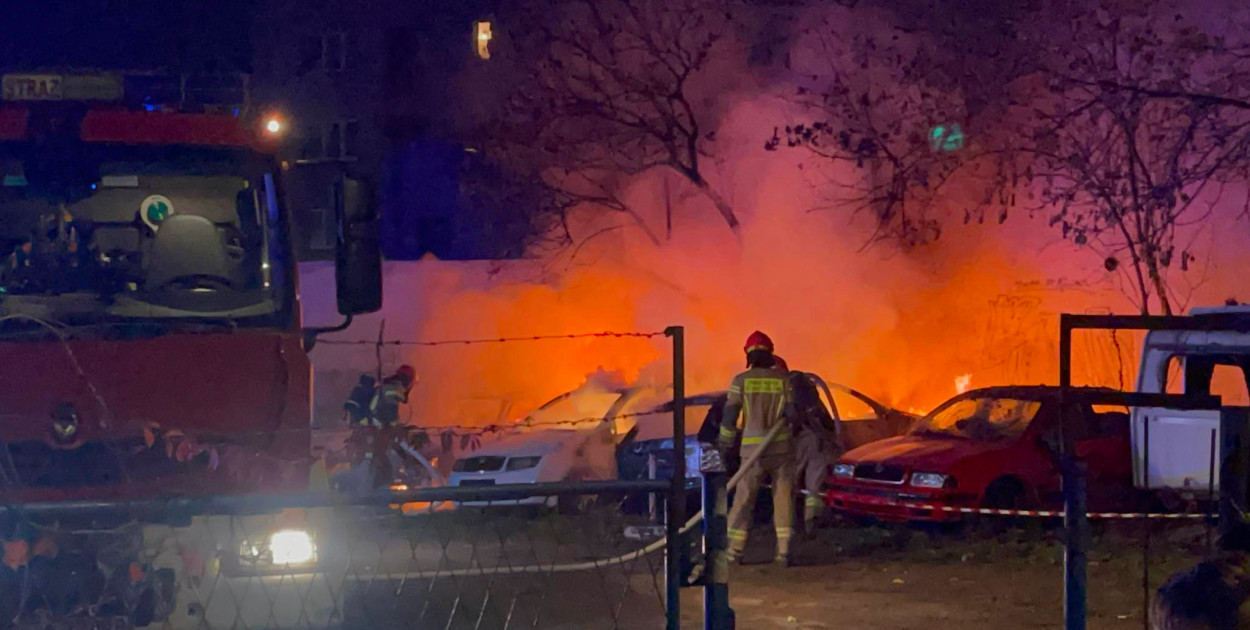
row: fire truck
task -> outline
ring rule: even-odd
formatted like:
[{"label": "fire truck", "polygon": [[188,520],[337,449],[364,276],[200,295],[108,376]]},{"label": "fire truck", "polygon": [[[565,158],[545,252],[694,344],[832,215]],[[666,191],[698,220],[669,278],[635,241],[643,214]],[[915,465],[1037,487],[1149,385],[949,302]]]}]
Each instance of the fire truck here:
[{"label": "fire truck", "polygon": [[[308,351],[318,332],[301,326],[298,281],[275,148],[287,122],[248,101],[245,77],[186,77],[147,73],[47,71],[4,75],[0,119],[0,500],[8,508],[0,522],[5,557],[0,569],[0,618],[5,622],[81,611],[97,615],[115,598],[115,623],[133,626],[287,625],[272,601],[260,603],[266,617],[251,622],[239,602],[217,611],[196,599],[193,586],[262,573],[265,565],[313,564],[320,541],[305,512],[253,522],[247,540],[237,540],[240,516],[172,515],[157,507],[202,497],[307,493],[315,468],[310,453],[312,381]],[[381,278],[375,214],[364,183],[344,179],[336,186],[338,307],[347,320],[381,306]],[[54,596],[32,592],[33,583],[60,589]],[[98,540],[112,541],[111,560],[107,555]]]}]

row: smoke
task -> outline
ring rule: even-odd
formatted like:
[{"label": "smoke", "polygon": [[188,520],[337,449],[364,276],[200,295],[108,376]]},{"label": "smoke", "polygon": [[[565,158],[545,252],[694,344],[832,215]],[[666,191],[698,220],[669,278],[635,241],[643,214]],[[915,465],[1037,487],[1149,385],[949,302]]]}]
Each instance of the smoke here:
[{"label": "smoke", "polygon": [[[741,238],[735,238],[710,203],[673,174],[655,169],[633,180],[625,196],[656,234],[668,236],[658,246],[620,214],[584,211],[570,220],[579,247],[539,259],[486,266],[425,261],[387,275],[386,313],[354,325],[350,336],[369,338],[385,316],[387,337],[430,340],[522,337],[605,331],[659,332],[672,325],[685,326],[687,393],[722,390],[743,366],[742,342],[753,329],[768,332],[791,369],[815,372],[828,381],[844,383],[898,408],[928,410],[965,387],[1056,381],[1057,312],[1133,312],[1101,260],[1060,240],[1042,221],[1020,216],[1002,225],[974,224],[947,230],[935,244],[903,252],[886,245],[866,247],[871,228],[863,218],[819,208],[827,204],[828,191],[819,186],[831,173],[814,173],[800,151],[766,152],[763,141],[794,112],[770,89],[741,89],[718,96],[724,113],[716,126],[714,184],[742,217]],[[388,349],[382,360],[391,369],[401,361],[416,365],[422,381],[413,398],[412,422],[427,425],[489,423],[502,417],[520,418],[555,397],[610,373],[624,383],[669,384],[672,372],[670,340],[662,336],[648,339],[611,337]],[[1237,210],[1230,206],[1212,218],[1210,257],[1190,293],[1193,304],[1218,304],[1240,289],[1234,273],[1245,254],[1246,225],[1233,222]],[[1078,377],[1092,384],[1121,385],[1132,366],[1135,343],[1130,336],[1077,339]],[[371,366],[371,359],[318,350],[317,366]],[[858,174],[849,171],[836,174],[843,181]]]}]

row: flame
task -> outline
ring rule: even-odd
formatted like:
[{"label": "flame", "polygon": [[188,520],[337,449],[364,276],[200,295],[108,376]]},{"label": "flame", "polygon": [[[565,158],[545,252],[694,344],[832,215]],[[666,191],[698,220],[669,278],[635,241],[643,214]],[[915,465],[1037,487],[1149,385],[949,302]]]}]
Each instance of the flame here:
[{"label": "flame", "polygon": [[[356,319],[349,338],[374,339],[383,320],[387,339],[449,340],[610,331],[661,331],[672,324],[685,326],[686,392],[723,391],[743,365],[742,342],[756,328],[770,334],[791,368],[816,372],[828,381],[846,384],[898,409],[929,410],[976,381],[980,385],[1054,383],[1057,378],[1058,312],[1135,312],[1099,258],[1061,242],[1040,217],[1014,216],[1003,225],[952,225],[935,244],[904,251],[885,245],[865,248],[873,227],[843,211],[812,209],[829,206],[823,177],[863,177],[853,166],[813,178],[800,151],[764,152],[760,133],[786,120],[791,113],[771,95],[747,90],[723,95],[724,106],[714,126],[719,163],[708,166],[712,183],[740,214],[741,233],[732,233],[708,201],[679,178],[656,168],[632,179],[623,197],[656,236],[652,238],[621,213],[586,208],[568,217],[577,246],[517,261],[466,264],[433,260],[387,264],[385,313]],[[416,366],[423,379],[414,391],[408,423],[427,425],[484,425],[524,416],[552,398],[587,383],[588,375],[610,371],[626,383],[669,384],[673,375],[671,339],[593,338],[471,345],[385,347],[381,360],[389,370],[406,361]],[[1076,335],[1073,347],[1075,380],[1114,387],[1131,383],[1141,337],[1099,332]],[[375,368],[372,346],[322,346],[315,350],[320,415],[336,419],[358,372]],[[1214,258],[1190,298],[1192,304],[1219,303],[1239,287],[1237,269],[1245,263],[1244,225],[1233,223],[1240,207],[1230,202],[1215,213],[1233,227],[1211,231],[1231,242],[1209,248]],[[333,320],[332,281],[301,281],[305,295],[322,290],[326,323]],[[950,214],[963,215],[961,200],[951,199]],[[666,208],[671,208],[671,238],[666,234]]]},{"label": "flame", "polygon": [[954,382],[957,395],[958,394],[962,394],[968,391],[970,388],[972,380],[972,374],[968,373],[955,377]]}]

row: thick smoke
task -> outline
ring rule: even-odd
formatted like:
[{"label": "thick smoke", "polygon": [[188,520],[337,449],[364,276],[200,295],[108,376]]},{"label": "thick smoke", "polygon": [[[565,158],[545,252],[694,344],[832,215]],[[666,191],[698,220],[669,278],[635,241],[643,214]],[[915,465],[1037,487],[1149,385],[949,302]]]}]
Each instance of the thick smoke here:
[{"label": "thick smoke", "polygon": [[[742,342],[756,328],[770,334],[789,365],[853,387],[901,409],[927,410],[957,392],[957,382],[978,386],[1055,382],[1058,312],[1133,312],[1099,258],[1064,242],[1040,220],[1016,214],[1006,222],[952,226],[932,245],[901,252],[885,243],[866,247],[871,228],[862,218],[822,209],[829,197],[800,151],[765,152],[764,140],[795,113],[772,86],[719,94],[725,112],[716,130],[714,182],[744,220],[737,239],[708,202],[671,174],[655,170],[631,183],[627,196],[657,234],[666,235],[666,207],[671,209],[672,233],[659,247],[621,216],[587,210],[571,222],[580,246],[541,259],[476,265],[426,261],[388,268],[386,314],[362,320],[341,337],[372,339],[383,317],[387,339],[469,339],[611,331],[661,331],[672,324],[686,327],[687,392],[721,390],[743,365]],[[523,416],[551,398],[582,385],[594,372],[613,372],[626,382],[668,383],[671,370],[669,340],[608,337],[492,344],[388,348],[381,359],[389,370],[402,361],[414,363],[420,376],[410,421],[428,425],[481,424]],[[1236,218],[1244,191],[1226,192],[1228,201],[1193,238],[1209,241],[1210,255],[1192,277],[1191,306],[1250,296],[1236,276],[1250,229]],[[1131,382],[1136,340],[1130,336],[1091,335],[1077,340],[1078,380],[1113,386]],[[373,367],[372,347],[328,347],[313,354],[320,373]],[[320,395],[321,406],[341,404]]]}]

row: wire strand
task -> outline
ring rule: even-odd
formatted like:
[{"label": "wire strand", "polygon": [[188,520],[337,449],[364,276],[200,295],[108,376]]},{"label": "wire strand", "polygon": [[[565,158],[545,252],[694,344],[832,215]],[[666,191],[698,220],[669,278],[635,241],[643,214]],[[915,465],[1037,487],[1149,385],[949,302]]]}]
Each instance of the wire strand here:
[{"label": "wire strand", "polygon": [[561,334],[507,337],[428,341],[416,340],[353,340],[321,339],[317,343],[329,345],[408,346],[433,347],[451,345],[468,345],[555,340],[562,340],[592,338],[629,338],[648,339],[666,336],[665,331],[653,332],[625,332],[603,331],[601,332]]},{"label": "wire strand", "polygon": [[77,375],[85,384],[103,414],[100,420],[101,426],[107,428],[111,422],[112,414],[105,400],[93,381],[89,378],[70,345],[63,325],[32,316],[21,314],[12,314],[10,315],[0,316],[0,323],[7,321],[28,321],[36,324],[50,331],[60,343]]}]

